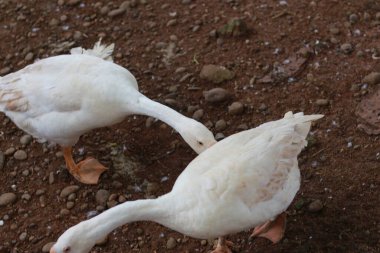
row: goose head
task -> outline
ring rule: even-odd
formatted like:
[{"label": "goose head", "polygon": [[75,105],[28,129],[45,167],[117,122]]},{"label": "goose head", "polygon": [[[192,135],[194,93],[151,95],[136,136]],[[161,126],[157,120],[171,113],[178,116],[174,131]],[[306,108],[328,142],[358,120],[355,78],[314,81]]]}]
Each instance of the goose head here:
[{"label": "goose head", "polygon": [[50,253],[85,253],[89,252],[94,245],[94,241],[93,237],[90,241],[90,237],[86,236],[92,231],[86,231],[85,222],[80,222],[77,226],[73,226],[62,234],[57,241],[50,250]]},{"label": "goose head", "polygon": [[196,153],[200,154],[201,153],[213,145],[217,142],[214,137],[214,136],[210,130],[198,121],[193,120],[189,122],[186,122],[186,127],[180,133],[182,137]]}]

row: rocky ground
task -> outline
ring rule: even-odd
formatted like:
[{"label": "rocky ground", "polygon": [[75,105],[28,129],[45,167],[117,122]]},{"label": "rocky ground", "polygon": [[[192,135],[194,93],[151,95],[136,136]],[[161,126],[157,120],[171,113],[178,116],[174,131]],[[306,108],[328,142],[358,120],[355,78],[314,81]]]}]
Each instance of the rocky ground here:
[{"label": "rocky ground", "polygon": [[[380,71],[380,2],[375,0],[354,1],[320,0],[174,0],[137,0],[124,1],[56,0],[0,0],[0,76],[15,71],[38,59],[68,52],[69,48],[76,46],[91,47],[101,36],[105,43],[116,43],[115,61],[128,69],[135,75],[144,94],[206,124],[220,138],[280,117],[289,110],[326,114],[325,118],[314,124],[308,146],[299,157],[302,180],[301,189],[288,211],[288,222],[285,238],[276,246],[263,239],[249,239],[249,230],[229,237],[234,243],[234,252],[364,252],[369,253],[380,252],[380,209],[379,205],[380,153],[379,95]],[[90,155],[97,157],[110,168],[102,177],[99,185],[93,186],[82,185],[68,175],[60,149],[37,142],[17,128],[8,118],[0,115],[0,252],[48,252],[49,246],[69,227],[120,203],[130,200],[156,197],[169,191],[178,175],[196,155],[172,129],[163,123],[142,116],[132,116],[116,126],[95,130],[83,136],[75,148],[75,158],[79,160]],[[207,252],[213,247],[214,240],[195,240],[150,222],[136,222],[116,229],[91,252]]]}]

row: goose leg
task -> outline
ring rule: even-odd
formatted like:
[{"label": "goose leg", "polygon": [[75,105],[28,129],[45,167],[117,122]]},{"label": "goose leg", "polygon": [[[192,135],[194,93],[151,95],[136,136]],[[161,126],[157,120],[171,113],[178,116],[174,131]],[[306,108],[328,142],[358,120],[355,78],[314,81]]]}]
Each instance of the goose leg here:
[{"label": "goose leg", "polygon": [[251,237],[255,237],[257,236],[266,238],[270,240],[274,243],[277,243],[283,238],[285,230],[286,224],[286,215],[287,214],[283,213],[279,215],[278,215],[274,221],[269,221],[265,223],[262,225],[256,227],[251,235]]},{"label": "goose leg", "polygon": [[107,168],[100,163],[95,159],[90,157],[76,164],[72,156],[72,147],[63,147],[63,152],[67,167],[70,173],[79,181],[85,184],[97,184],[100,176]]},{"label": "goose leg", "polygon": [[226,241],[224,237],[219,237],[218,239],[218,243],[216,249],[209,253],[232,253],[228,246],[232,246],[232,243],[230,241]]}]

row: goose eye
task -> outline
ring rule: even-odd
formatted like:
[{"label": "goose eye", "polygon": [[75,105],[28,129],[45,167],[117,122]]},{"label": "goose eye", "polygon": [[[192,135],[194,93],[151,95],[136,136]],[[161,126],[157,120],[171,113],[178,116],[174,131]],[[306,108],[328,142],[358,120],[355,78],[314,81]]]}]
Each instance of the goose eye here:
[{"label": "goose eye", "polygon": [[70,247],[68,246],[64,248],[63,251],[65,253],[69,253],[70,251]]},{"label": "goose eye", "polygon": [[203,142],[199,141],[198,140],[198,144],[202,146],[203,146]]}]

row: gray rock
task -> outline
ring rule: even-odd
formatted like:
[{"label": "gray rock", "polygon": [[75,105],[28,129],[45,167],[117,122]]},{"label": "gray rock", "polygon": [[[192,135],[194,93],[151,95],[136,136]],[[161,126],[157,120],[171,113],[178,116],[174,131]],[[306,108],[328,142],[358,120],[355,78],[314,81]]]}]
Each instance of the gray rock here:
[{"label": "gray rock", "polygon": [[108,198],[110,195],[109,191],[108,191],[104,189],[101,189],[97,191],[95,198],[98,205],[105,206],[107,202]]},{"label": "gray rock", "polygon": [[27,235],[27,233],[26,232],[22,232],[19,237],[20,241],[24,241],[26,239]]},{"label": "gray rock", "polygon": [[31,195],[27,193],[24,193],[21,197],[21,199],[26,200],[27,200],[27,201],[31,199]]},{"label": "gray rock", "polygon": [[44,253],[48,253],[53,245],[56,243],[54,242],[49,242],[45,244],[42,248],[42,252]]},{"label": "gray rock", "polygon": [[222,133],[218,133],[215,135],[215,139],[218,141],[219,141],[225,138],[225,135]]},{"label": "gray rock", "polygon": [[75,203],[71,201],[70,201],[66,203],[66,207],[68,210],[72,209],[75,205]]},{"label": "gray rock", "polygon": [[57,26],[59,24],[59,20],[55,18],[52,18],[49,23],[49,26]]},{"label": "gray rock", "polygon": [[28,53],[27,53],[24,59],[24,60],[28,62],[33,60],[34,56],[35,55],[31,52],[30,52]]},{"label": "gray rock", "polygon": [[232,79],[235,75],[233,72],[222,66],[213,65],[209,64],[211,65],[204,65],[200,73],[200,78],[210,81],[217,84],[222,82],[228,80]]},{"label": "gray rock", "polygon": [[16,160],[23,160],[27,159],[27,153],[23,150],[18,150],[13,154],[15,155],[13,155]]},{"label": "gray rock", "polygon": [[14,147],[12,147],[8,148],[5,152],[4,155],[7,156],[13,155],[16,150]]},{"label": "gray rock", "polygon": [[345,43],[341,45],[340,48],[341,49],[343,53],[348,54],[350,54],[353,50],[353,46],[349,43]]},{"label": "gray rock", "polygon": [[76,192],[78,191],[80,187],[76,185],[66,186],[61,192],[60,195],[61,198],[65,198],[71,194]]},{"label": "gray rock", "polygon": [[69,0],[67,3],[67,5],[73,6],[79,4],[80,2],[80,0]]},{"label": "gray rock", "polygon": [[240,102],[234,102],[229,106],[228,107],[228,111],[230,114],[235,115],[242,114],[244,111],[244,105]]},{"label": "gray rock", "polygon": [[176,240],[172,237],[170,237],[167,242],[166,244],[166,248],[169,249],[173,249],[175,248],[177,244]]},{"label": "gray rock", "polygon": [[321,106],[325,106],[329,105],[329,100],[327,99],[317,99],[316,102],[317,105]]},{"label": "gray rock", "polygon": [[222,120],[218,120],[215,124],[215,130],[218,131],[223,131],[227,126],[226,122],[224,121],[226,120],[220,119]]},{"label": "gray rock", "polygon": [[111,17],[115,17],[125,13],[126,11],[123,9],[121,9],[117,8],[119,9],[115,9],[108,12],[108,16]]},{"label": "gray rock", "polygon": [[228,91],[222,88],[213,88],[213,89],[206,91],[203,92],[203,94],[205,98],[206,101],[212,103],[216,103],[223,102],[229,99],[230,97],[230,95]]},{"label": "gray rock", "polygon": [[170,27],[168,26],[175,26],[177,23],[177,19],[172,19],[168,21],[166,25],[166,26]]},{"label": "gray rock", "polygon": [[11,68],[9,67],[5,67],[1,69],[0,70],[0,76],[3,76],[10,73],[11,72]]},{"label": "gray rock", "polygon": [[330,28],[330,33],[334,35],[338,35],[340,32],[339,28],[335,27],[331,27],[333,28]]},{"label": "gray rock", "polygon": [[66,216],[70,214],[70,211],[68,209],[64,208],[65,209],[61,209],[60,212],[61,215]]},{"label": "gray rock", "polygon": [[33,139],[31,135],[25,134],[27,135],[23,135],[20,139],[20,143],[23,145],[28,145],[32,140]]},{"label": "gray rock", "polygon": [[15,202],[17,198],[16,194],[12,193],[2,193],[4,194],[0,195],[0,206],[5,206],[9,204],[11,204]]},{"label": "gray rock", "polygon": [[354,13],[350,15],[349,18],[350,23],[354,24],[358,22],[359,18],[360,17],[356,14]]},{"label": "gray rock", "polygon": [[26,177],[30,174],[29,170],[27,169],[26,169],[22,171],[22,175]]},{"label": "gray rock", "polygon": [[318,211],[322,210],[323,206],[323,204],[321,200],[315,200],[311,202],[308,206],[308,211],[311,212],[320,212]]},{"label": "gray rock", "polygon": [[192,117],[194,119],[198,121],[200,121],[202,118],[204,114],[204,110],[203,109],[199,109],[195,111]]},{"label": "gray rock", "polygon": [[54,174],[55,173],[51,172],[50,171],[48,180],[49,184],[53,184],[55,180]]},{"label": "gray rock", "polygon": [[380,72],[373,72],[369,74],[363,78],[362,82],[365,83],[369,84],[370,85],[375,85],[380,83]]}]

